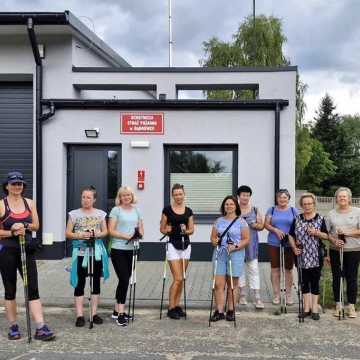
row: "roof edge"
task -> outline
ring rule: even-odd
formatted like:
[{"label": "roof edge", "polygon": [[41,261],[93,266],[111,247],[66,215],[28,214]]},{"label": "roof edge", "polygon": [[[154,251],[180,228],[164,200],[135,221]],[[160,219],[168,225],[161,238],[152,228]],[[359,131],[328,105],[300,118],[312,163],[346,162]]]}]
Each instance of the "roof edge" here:
[{"label": "roof edge", "polygon": [[98,51],[99,51],[106,61],[117,67],[128,67],[132,66],[115,51],[111,48],[92,31],[71,12],[68,9],[63,12],[0,12],[0,25],[27,25],[27,19],[32,17],[34,26],[49,25],[68,25],[79,37],[88,42]]},{"label": "roof edge", "polygon": [[275,66],[273,67],[130,67],[126,68],[108,67],[73,67],[72,70],[74,72],[97,72],[101,73],[120,72],[133,72],[142,73],[146,72],[157,73],[155,72],[164,73],[201,73],[203,72],[208,73],[219,72],[223,73],[230,72],[298,72],[298,66]]},{"label": "roof edge", "polygon": [[86,108],[91,109],[95,108],[132,109],[136,110],[153,109],[196,110],[234,110],[238,109],[249,110],[275,110],[278,108],[282,109],[289,105],[289,101],[284,99],[266,99],[234,101],[212,100],[137,100],[123,100],[101,99],[89,99],[85,100],[79,99],[43,99],[41,104],[49,106],[53,104],[58,109],[82,109]]}]

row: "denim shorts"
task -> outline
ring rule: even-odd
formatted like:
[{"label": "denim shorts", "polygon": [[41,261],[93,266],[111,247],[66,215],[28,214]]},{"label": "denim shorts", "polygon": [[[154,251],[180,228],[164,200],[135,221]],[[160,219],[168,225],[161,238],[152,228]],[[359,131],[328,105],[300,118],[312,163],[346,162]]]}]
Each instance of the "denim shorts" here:
[{"label": "denim shorts", "polygon": [[[230,255],[232,266],[232,277],[240,277],[244,270],[245,250],[241,250],[237,251],[233,251]],[[229,256],[225,248],[221,248],[218,252],[217,264],[216,269],[216,274],[221,276],[230,275]],[[216,254],[217,250],[215,249],[213,253],[213,257],[212,259],[214,268],[215,266],[215,262]]]}]

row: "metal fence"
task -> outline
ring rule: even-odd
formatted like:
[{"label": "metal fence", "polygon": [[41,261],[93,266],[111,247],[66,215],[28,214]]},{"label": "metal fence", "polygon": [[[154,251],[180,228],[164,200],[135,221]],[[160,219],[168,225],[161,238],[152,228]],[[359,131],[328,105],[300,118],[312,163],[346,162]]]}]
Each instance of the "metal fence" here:
[{"label": "metal fence", "polygon": [[[322,212],[326,213],[326,212],[331,210],[331,209],[335,208],[336,205],[335,198],[333,197],[317,196],[317,211]],[[360,207],[360,198],[358,197],[356,198],[352,198],[352,206],[359,207]],[[299,201],[300,195],[297,194],[296,205],[298,205]]]}]

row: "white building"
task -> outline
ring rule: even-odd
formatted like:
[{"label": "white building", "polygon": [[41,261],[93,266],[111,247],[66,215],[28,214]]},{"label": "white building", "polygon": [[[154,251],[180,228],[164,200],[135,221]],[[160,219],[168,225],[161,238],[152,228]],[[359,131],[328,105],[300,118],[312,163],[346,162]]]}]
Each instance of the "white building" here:
[{"label": "white building", "polygon": [[[195,212],[196,232],[192,238],[194,259],[210,259],[209,233],[223,197],[234,192],[240,184],[249,184],[254,191],[253,202],[264,210],[273,204],[275,190],[284,186],[295,195],[295,125],[296,67],[254,68],[133,68],[69,12],[59,13],[0,13],[0,175],[2,180],[10,169],[23,170],[28,181],[28,195],[36,198],[42,225],[37,235],[44,245],[39,256],[45,258],[63,258],[66,252],[64,232],[68,210],[79,206],[81,188],[86,185],[95,185],[99,194],[97,206],[109,211],[113,205],[116,189],[121,185],[135,187],[144,221],[146,234],[143,245],[142,259],[156,259],[163,255],[159,241],[159,224],[162,208],[168,204],[171,184],[178,181],[185,185],[188,204]],[[254,89],[258,95],[255,100],[241,101],[180,100],[180,91],[210,89]],[[91,132],[97,137],[87,137],[85,130],[95,130]]]}]

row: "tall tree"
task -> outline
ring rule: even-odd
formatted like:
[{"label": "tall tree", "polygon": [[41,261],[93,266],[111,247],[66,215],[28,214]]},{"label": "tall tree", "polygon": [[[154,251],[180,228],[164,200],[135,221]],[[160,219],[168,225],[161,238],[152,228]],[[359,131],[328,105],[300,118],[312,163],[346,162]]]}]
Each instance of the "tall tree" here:
[{"label": "tall tree", "polygon": [[[215,37],[203,42],[204,58],[200,60],[200,65],[209,67],[220,66],[228,67],[245,66],[278,66],[290,64],[290,60],[283,54],[283,47],[287,39],[283,31],[281,20],[272,16],[268,17],[261,15],[255,18],[255,27],[252,16],[248,16],[239,26],[237,32],[233,34],[233,39],[229,42],[224,42]],[[307,188],[321,190],[320,184],[334,172],[334,163],[329,159],[329,155],[324,149],[321,144],[313,139],[310,131],[304,123],[306,107],[304,96],[308,86],[301,81],[299,74],[297,74],[296,85],[296,128],[296,183]],[[207,98],[231,100],[247,99],[257,95],[247,90],[238,91],[222,90],[206,91]],[[311,171],[314,176],[306,176],[306,171]],[[254,49],[254,31],[256,39],[256,46]]]},{"label": "tall tree", "polygon": [[339,136],[343,151],[338,159],[338,164],[339,170],[336,177],[336,182],[341,185],[351,188],[354,196],[360,196],[360,119],[360,115],[347,115],[341,117],[340,124],[340,136]]},{"label": "tall tree", "polygon": [[324,149],[322,144],[317,140],[309,137],[309,146],[311,149],[311,153],[310,160],[297,180],[297,187],[300,189],[305,189],[314,193],[321,194],[323,193],[323,185],[324,180],[335,175],[336,167],[333,162],[329,157],[329,155]]},{"label": "tall tree", "polygon": [[[225,67],[248,66],[271,66],[286,65],[290,62],[285,56],[282,49],[285,42],[286,38],[283,32],[281,20],[272,16],[268,17],[260,15],[255,18],[255,25],[254,27],[253,16],[248,16],[239,26],[237,32],[233,34],[233,41],[229,42],[224,42],[215,37],[203,42],[204,58],[199,61],[201,65],[207,67],[213,67],[220,66]],[[246,90],[217,90],[213,91],[206,91],[207,98],[212,99],[222,99],[227,100],[246,99],[256,97],[253,91]],[[256,46],[254,50],[254,28],[256,39]]]},{"label": "tall tree", "polygon": [[313,137],[315,138],[323,144],[325,150],[329,153],[332,160],[336,161],[342,149],[339,149],[339,142],[341,134],[340,123],[340,119],[339,115],[335,111],[336,107],[333,100],[329,94],[325,94],[325,95],[321,100],[319,107],[316,113],[317,114],[314,120],[314,124],[312,132]]}]

